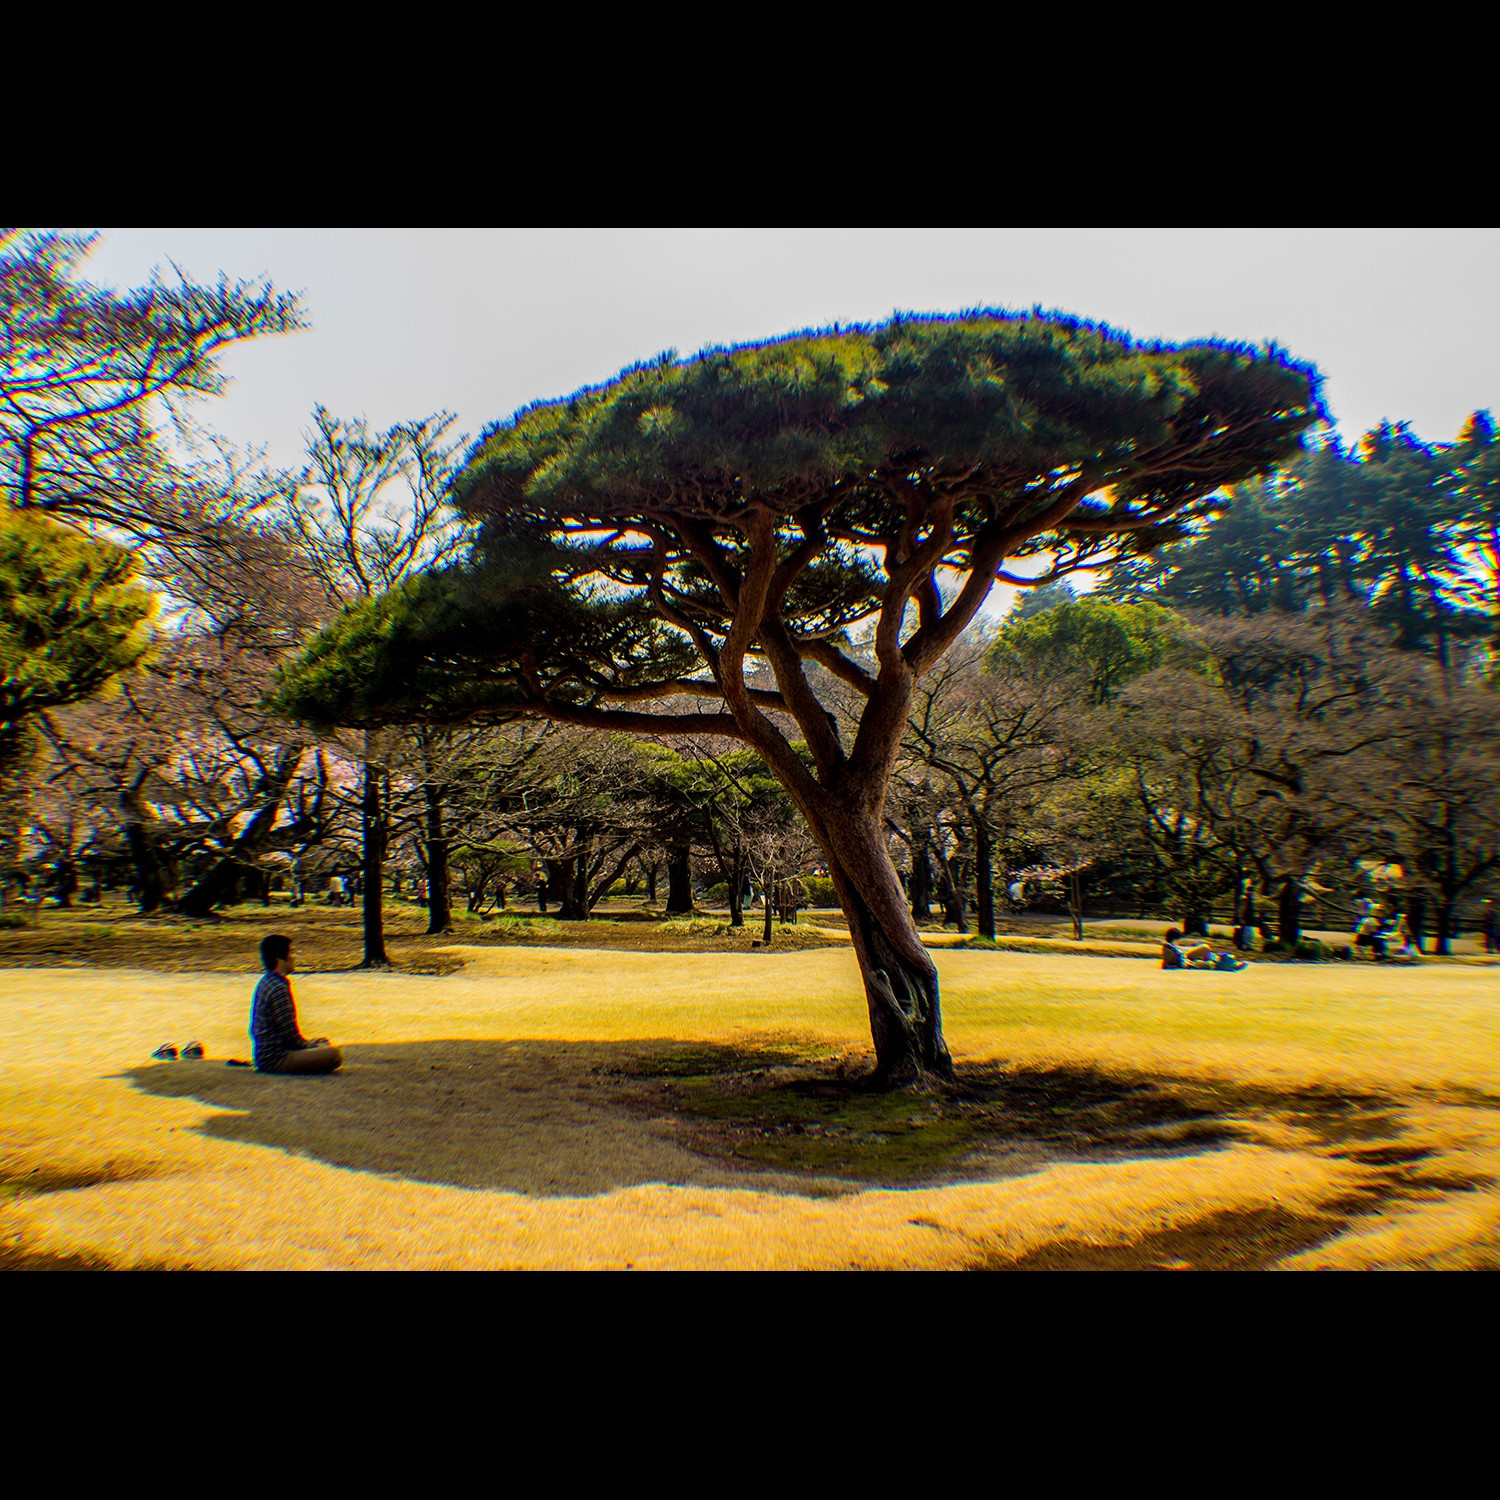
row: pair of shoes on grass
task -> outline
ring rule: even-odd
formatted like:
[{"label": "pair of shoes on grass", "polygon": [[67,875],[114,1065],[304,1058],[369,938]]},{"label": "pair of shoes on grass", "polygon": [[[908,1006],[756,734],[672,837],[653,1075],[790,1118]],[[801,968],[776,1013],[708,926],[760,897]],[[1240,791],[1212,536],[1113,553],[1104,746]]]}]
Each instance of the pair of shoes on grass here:
[{"label": "pair of shoes on grass", "polygon": [[204,1058],[205,1052],[202,1043],[195,1040],[183,1047],[180,1051],[170,1042],[164,1043],[150,1054],[152,1058],[158,1060],[200,1060]]}]

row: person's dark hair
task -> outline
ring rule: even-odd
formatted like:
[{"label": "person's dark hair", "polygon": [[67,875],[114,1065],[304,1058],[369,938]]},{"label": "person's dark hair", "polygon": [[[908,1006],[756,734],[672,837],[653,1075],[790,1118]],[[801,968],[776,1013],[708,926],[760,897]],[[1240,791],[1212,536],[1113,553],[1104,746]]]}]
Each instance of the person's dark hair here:
[{"label": "person's dark hair", "polygon": [[1169,929],[1166,933],[1164,941],[1168,943],[1172,943],[1182,936],[1182,932],[1174,927]]},{"label": "person's dark hair", "polygon": [[268,972],[273,972],[278,962],[286,959],[290,956],[291,940],[288,936],[277,934],[271,934],[262,939],[259,951],[264,969]]}]

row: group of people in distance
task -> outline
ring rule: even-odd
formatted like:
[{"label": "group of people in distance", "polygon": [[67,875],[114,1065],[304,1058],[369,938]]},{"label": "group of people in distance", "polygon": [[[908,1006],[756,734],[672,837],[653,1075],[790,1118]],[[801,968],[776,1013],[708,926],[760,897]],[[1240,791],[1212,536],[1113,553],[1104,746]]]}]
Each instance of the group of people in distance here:
[{"label": "group of people in distance", "polygon": [[[1417,962],[1422,956],[1405,912],[1393,905],[1367,898],[1356,900],[1357,923],[1353,946],[1333,950],[1334,957],[1355,958],[1360,950],[1368,950],[1375,962]],[[1181,930],[1174,927],[1167,931],[1162,950],[1163,969],[1193,968],[1238,971],[1248,966],[1244,961],[1229,953],[1215,953],[1206,941],[1184,941]],[[1483,934],[1486,953],[1500,953],[1500,916],[1493,902],[1487,902],[1484,917]],[[1245,947],[1250,941],[1249,929],[1242,929],[1236,940]]]}]

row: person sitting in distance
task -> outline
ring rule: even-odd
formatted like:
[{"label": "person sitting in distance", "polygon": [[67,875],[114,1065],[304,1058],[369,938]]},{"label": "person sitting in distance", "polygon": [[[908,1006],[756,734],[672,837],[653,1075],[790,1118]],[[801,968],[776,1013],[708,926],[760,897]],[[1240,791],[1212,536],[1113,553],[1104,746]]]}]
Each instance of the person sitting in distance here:
[{"label": "person sitting in distance", "polygon": [[342,1053],[325,1038],[309,1040],[301,1036],[289,976],[293,970],[290,938],[274,933],[261,940],[260,955],[265,972],[254,993],[250,1031],[254,1049],[254,1067],[260,1072],[320,1074],[334,1071],[342,1065]]}]

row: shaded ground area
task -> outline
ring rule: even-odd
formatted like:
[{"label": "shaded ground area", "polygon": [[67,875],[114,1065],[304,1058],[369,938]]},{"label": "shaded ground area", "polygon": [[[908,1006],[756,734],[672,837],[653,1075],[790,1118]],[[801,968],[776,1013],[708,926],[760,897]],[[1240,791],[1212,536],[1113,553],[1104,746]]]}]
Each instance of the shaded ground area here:
[{"label": "shaded ground area", "polygon": [[[879,1187],[924,1188],[1016,1177],[1062,1163],[1103,1163],[1192,1154],[1262,1138],[1268,1126],[1296,1132],[1307,1148],[1369,1168],[1362,1188],[1313,1213],[1263,1207],[1208,1215],[1125,1243],[1092,1244],[1066,1240],[1017,1256],[978,1253],[970,1264],[979,1269],[1260,1269],[1320,1244],[1401,1197],[1469,1189],[1490,1179],[1411,1177],[1429,1151],[1402,1142],[1401,1106],[1388,1096],[1313,1089],[1268,1090],[1121,1076],[1090,1068],[969,1067],[959,1088],[936,1095],[875,1093],[848,1060],[818,1048],[526,1042],[439,1041],[349,1048],[343,1074],[319,1079],[264,1077],[204,1063],[156,1064],[123,1075],[160,1098],[191,1098],[217,1109],[197,1128],[214,1139],[278,1147],[334,1166],[421,1182],[555,1198],[597,1195],[650,1183],[710,1188],[746,1187],[826,1199]],[[917,1216],[908,1223],[952,1232]]]},{"label": "shaded ground area", "polygon": [[702,1048],[657,1054],[605,1073],[621,1087],[620,1099],[636,1111],[671,1117],[678,1138],[700,1154],[758,1167],[859,1184],[908,1187],[990,1179],[1048,1161],[1105,1159],[1124,1153],[1151,1153],[1219,1144],[1237,1137],[1208,1101],[1191,1099],[1155,1083],[1112,1078],[1084,1069],[1023,1070],[969,1065],[957,1088],[937,1094],[873,1091],[864,1080],[865,1060],[852,1067],[842,1059]]}]

